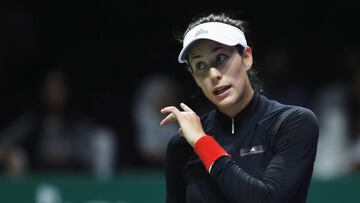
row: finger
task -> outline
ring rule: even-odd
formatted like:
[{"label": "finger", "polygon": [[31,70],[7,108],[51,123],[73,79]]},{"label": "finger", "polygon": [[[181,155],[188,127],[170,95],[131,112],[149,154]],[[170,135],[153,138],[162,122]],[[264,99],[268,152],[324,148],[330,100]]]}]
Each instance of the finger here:
[{"label": "finger", "polygon": [[165,125],[172,122],[176,120],[176,118],[174,114],[172,113],[171,113],[165,117],[160,123],[160,125]]},{"label": "finger", "polygon": [[161,108],[161,113],[173,113],[175,117],[178,117],[179,116],[181,112],[175,107],[173,106],[168,106],[170,107],[166,107],[162,109]]},{"label": "finger", "polygon": [[183,110],[189,112],[193,112],[193,110],[185,104],[183,103],[180,104],[180,105]]}]

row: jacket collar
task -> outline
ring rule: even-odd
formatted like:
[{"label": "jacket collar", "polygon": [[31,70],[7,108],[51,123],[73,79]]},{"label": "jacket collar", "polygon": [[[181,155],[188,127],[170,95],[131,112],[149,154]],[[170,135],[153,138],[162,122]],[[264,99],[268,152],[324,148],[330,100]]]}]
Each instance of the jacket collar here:
[{"label": "jacket collar", "polygon": [[239,127],[244,125],[254,113],[256,110],[259,102],[260,96],[261,95],[259,90],[255,89],[252,97],[250,101],[245,108],[241,111],[234,117],[232,118],[221,112],[220,110],[216,109],[215,119],[219,121],[221,125],[226,131],[227,132],[231,134],[236,134],[237,130],[238,131]]}]

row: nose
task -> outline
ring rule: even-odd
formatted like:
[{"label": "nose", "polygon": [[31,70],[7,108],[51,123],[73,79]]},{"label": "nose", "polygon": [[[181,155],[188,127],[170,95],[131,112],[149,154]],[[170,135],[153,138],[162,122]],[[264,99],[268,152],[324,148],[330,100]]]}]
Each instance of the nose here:
[{"label": "nose", "polygon": [[212,82],[216,82],[222,78],[222,75],[220,71],[216,68],[213,67],[209,69],[209,77],[210,77]]}]

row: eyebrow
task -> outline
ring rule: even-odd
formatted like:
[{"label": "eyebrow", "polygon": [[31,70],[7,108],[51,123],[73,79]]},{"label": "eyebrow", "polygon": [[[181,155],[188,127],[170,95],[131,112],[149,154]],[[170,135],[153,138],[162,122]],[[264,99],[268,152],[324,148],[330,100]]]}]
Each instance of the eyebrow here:
[{"label": "eyebrow", "polygon": [[[216,46],[218,47],[213,48],[211,52],[212,53],[213,53],[219,50],[220,49],[225,48],[221,46]],[[200,55],[196,55],[192,57],[191,58],[190,64],[191,62],[191,61],[197,58],[198,58],[202,57]]]},{"label": "eyebrow", "polygon": [[211,53],[215,52],[220,49],[225,48],[221,46],[218,47],[215,47],[212,51]]}]

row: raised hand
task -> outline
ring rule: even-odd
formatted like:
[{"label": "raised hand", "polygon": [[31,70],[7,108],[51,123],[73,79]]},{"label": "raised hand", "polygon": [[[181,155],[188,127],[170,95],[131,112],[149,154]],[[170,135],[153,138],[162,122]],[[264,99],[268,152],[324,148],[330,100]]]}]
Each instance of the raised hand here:
[{"label": "raised hand", "polygon": [[160,123],[160,125],[165,125],[171,122],[176,121],[179,123],[180,127],[179,131],[180,133],[187,141],[191,146],[195,146],[194,145],[198,139],[205,135],[199,116],[189,107],[183,103],[181,103],[180,106],[181,107],[183,111],[181,111],[177,108],[174,106],[169,106],[162,109],[161,108],[161,113],[165,114],[167,113],[171,113],[163,119]]}]

